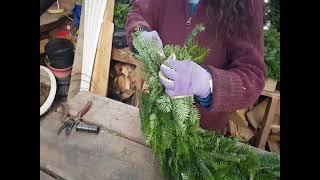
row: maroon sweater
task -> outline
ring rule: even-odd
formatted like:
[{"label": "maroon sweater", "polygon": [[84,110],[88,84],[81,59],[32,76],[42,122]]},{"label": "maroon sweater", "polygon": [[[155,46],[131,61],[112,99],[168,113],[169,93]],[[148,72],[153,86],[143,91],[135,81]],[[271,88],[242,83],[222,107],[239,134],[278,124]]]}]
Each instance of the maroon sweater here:
[{"label": "maroon sweater", "polygon": [[139,26],[149,31],[156,30],[164,44],[177,44],[182,45],[196,24],[202,23],[206,27],[205,31],[199,34],[198,40],[200,45],[212,49],[205,62],[206,66],[212,74],[213,94],[212,105],[208,108],[203,108],[198,105],[201,115],[201,127],[206,129],[217,130],[225,128],[228,122],[228,113],[247,107],[254,103],[259,96],[264,86],[266,76],[264,59],[263,58],[263,0],[251,0],[252,10],[254,20],[252,24],[246,32],[238,32],[239,35],[235,36],[231,39],[223,38],[224,34],[216,36],[216,22],[217,16],[212,7],[207,4],[206,0],[200,0],[196,11],[189,24],[187,22],[190,18],[188,6],[188,0],[135,0],[132,9],[127,16],[126,29],[128,36],[128,42],[131,47],[131,33]]}]

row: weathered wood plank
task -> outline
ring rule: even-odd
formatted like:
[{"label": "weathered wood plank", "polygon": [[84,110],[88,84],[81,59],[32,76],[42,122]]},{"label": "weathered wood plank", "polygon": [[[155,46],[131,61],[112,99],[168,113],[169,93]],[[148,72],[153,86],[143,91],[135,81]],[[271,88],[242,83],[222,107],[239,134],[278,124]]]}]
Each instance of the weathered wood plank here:
[{"label": "weathered wood plank", "polygon": [[88,92],[80,92],[72,98],[68,103],[70,107],[70,112],[72,115],[76,115],[78,111],[84,107],[88,100],[92,100],[93,102],[92,108],[90,109],[88,113],[83,116],[83,121],[88,123],[98,125],[105,128],[115,132],[124,137],[141,144],[145,144],[143,133],[141,129],[141,124],[139,116],[139,109],[133,106],[128,105],[118,101],[103,97],[94,95]]},{"label": "weathered wood plank", "polygon": [[106,7],[107,9],[106,13],[105,17],[106,16],[104,21],[113,22],[114,15],[115,1],[116,0],[108,0],[107,3]]},{"label": "weathered wood plank", "polygon": [[90,92],[100,96],[106,97],[108,89],[109,74],[111,57],[112,40],[114,28],[114,24],[110,22],[103,22],[99,39],[94,66],[93,71]]},{"label": "weathered wood plank", "polygon": [[130,64],[137,65],[135,66],[139,65],[139,61],[133,56],[129,48],[117,49],[119,48],[113,48],[112,51],[112,59],[118,61]]},{"label": "weathered wood plank", "polygon": [[277,90],[274,92],[262,91],[261,95],[273,98],[280,98],[280,92],[281,91]]},{"label": "weathered wood plank", "polygon": [[42,121],[40,123],[40,167],[48,170],[57,174],[58,176],[68,180],[102,180],[109,179],[107,180],[151,179],[155,180],[159,179],[163,179],[159,174],[159,168],[157,162],[153,158],[152,152],[149,148],[112,134],[106,130],[102,130],[98,135],[94,134],[73,131],[69,137],[66,137],[64,133],[57,137],[57,130],[62,124],[61,120],[63,117],[58,113],[53,112]]},{"label": "weathered wood plank", "polygon": [[47,174],[40,170],[40,180],[55,180],[55,179]]},{"label": "weathered wood plank", "polygon": [[94,93],[94,94],[106,97],[108,89],[108,85],[110,65],[111,57],[112,43],[114,28],[113,20],[114,8],[114,0],[108,0],[104,16],[104,19],[101,26],[101,30],[99,36],[93,71],[90,92]]},{"label": "weathered wood plank", "polygon": [[277,82],[276,80],[269,78],[268,77],[265,83],[265,85],[263,91],[272,92],[274,92],[276,90]]},{"label": "weathered wood plank", "polygon": [[[88,123],[95,124],[115,132],[119,135],[128,139],[136,142],[140,144],[145,145],[142,129],[141,131],[141,124],[139,116],[138,108],[107,98],[94,95],[88,92],[80,92],[75,96],[67,103],[70,107],[70,113],[75,116],[77,112],[84,107],[88,100],[93,100],[93,105],[89,112],[83,117],[83,121]],[[256,151],[260,153],[269,153],[269,152],[256,148],[250,145],[249,147]],[[239,142],[238,145],[248,146],[248,145]]]}]

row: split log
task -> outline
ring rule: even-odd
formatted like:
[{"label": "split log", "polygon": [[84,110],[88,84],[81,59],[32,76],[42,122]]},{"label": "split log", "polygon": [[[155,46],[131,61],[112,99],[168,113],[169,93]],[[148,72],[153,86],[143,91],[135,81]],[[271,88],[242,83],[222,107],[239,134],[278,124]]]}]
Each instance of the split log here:
[{"label": "split log", "polygon": [[229,128],[230,134],[231,136],[239,138],[239,141],[243,142],[247,142],[253,138],[254,137],[254,133],[253,132],[249,127],[237,126],[237,124],[230,120],[229,122],[229,126],[230,130]]},{"label": "split log", "polygon": [[246,114],[247,113],[249,109],[247,108],[243,108],[245,109],[241,109],[236,111],[238,115],[242,118],[243,121],[247,121]]},{"label": "split log", "polygon": [[244,127],[238,126],[238,132],[240,139],[240,141],[245,142],[247,142],[251,140],[251,138],[255,137],[254,136],[254,134],[252,130],[248,127]]},{"label": "split log", "polygon": [[121,93],[122,93],[130,89],[130,84],[131,84],[128,78],[129,77],[127,77],[123,75],[116,77],[114,83],[115,81],[116,85],[118,88],[120,92]]},{"label": "split log", "polygon": [[[111,68],[110,75],[110,80],[112,83],[110,87],[112,94],[113,95],[109,97],[116,99],[120,101],[126,101],[134,95],[136,91],[136,80],[137,80],[135,68],[133,65],[128,64],[120,62],[118,62]],[[113,97],[113,96],[117,96],[118,97]]]},{"label": "split log", "polygon": [[247,110],[248,109],[241,109],[243,110],[239,110],[233,113],[231,113],[229,119],[232,121],[238,126],[248,127],[248,121],[246,119],[245,114]]},{"label": "split log", "polygon": [[260,125],[262,121],[266,110],[267,104],[267,100],[265,100],[263,101],[252,109],[252,110],[247,113],[247,118],[250,124],[257,130]]},{"label": "split log", "polygon": [[237,126],[233,121],[229,121],[229,129],[230,127],[229,131],[231,136],[236,137],[238,136],[237,127]]}]

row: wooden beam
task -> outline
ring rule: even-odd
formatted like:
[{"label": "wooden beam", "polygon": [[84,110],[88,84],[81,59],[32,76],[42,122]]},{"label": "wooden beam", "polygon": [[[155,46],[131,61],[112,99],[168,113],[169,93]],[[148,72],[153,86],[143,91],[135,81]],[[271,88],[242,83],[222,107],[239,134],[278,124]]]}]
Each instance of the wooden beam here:
[{"label": "wooden beam", "polygon": [[93,71],[92,79],[91,83],[90,92],[91,92],[97,95],[106,97],[108,89],[109,74],[111,57],[112,43],[114,28],[114,24],[112,23],[113,19],[114,7],[114,0],[108,0],[107,5],[104,16],[104,19],[101,26],[101,30],[99,36],[98,44]]},{"label": "wooden beam", "polygon": [[113,22],[114,12],[115,0],[108,0],[106,8],[107,8],[106,11],[107,9],[105,16],[106,14],[105,21]]},{"label": "wooden beam", "polygon": [[119,48],[113,48],[112,51],[112,59],[117,61],[130,64],[138,66],[139,65],[139,61],[134,57],[129,49],[130,48],[117,49]]},{"label": "wooden beam", "polygon": [[280,98],[280,92],[281,91],[277,90],[274,92],[262,91],[261,95],[269,97],[273,98],[271,97]]},{"label": "wooden beam", "polygon": [[267,78],[265,82],[265,85],[263,90],[269,92],[274,92],[276,89],[277,81],[273,79],[269,78]]},{"label": "wooden beam", "polygon": [[108,88],[109,75],[111,56],[112,40],[114,28],[114,24],[109,22],[103,22],[101,32],[99,38],[99,44],[98,44],[96,56],[95,61],[92,78],[90,90],[93,93],[100,96],[106,97]]},{"label": "wooden beam", "polygon": [[256,144],[258,148],[265,149],[265,147],[269,133],[270,133],[272,122],[273,124],[274,117],[279,99],[279,97],[276,97],[276,96],[272,98],[268,98],[267,106],[262,123],[262,127],[260,128],[258,133],[257,144]]}]

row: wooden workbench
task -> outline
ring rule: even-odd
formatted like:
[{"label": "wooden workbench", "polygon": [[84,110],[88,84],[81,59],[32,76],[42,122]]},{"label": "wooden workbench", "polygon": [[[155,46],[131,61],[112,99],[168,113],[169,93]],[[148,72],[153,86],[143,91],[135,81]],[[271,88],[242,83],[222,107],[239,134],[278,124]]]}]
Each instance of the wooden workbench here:
[{"label": "wooden workbench", "polygon": [[140,122],[137,108],[126,104],[103,97],[95,96],[88,92],[80,92],[68,102],[71,109],[71,114],[75,114],[79,110],[86,104],[88,100],[92,100],[93,104],[91,109],[83,118],[84,121],[99,125],[101,128],[99,135],[73,131],[68,138],[64,133],[57,137],[57,130],[62,124],[63,116],[56,112],[52,112],[45,117],[40,122],[40,175],[43,180],[47,179],[88,180],[123,180],[130,179],[145,180],[153,179],[151,180],[164,179],[160,174],[157,162],[154,158],[151,150],[144,145],[143,135],[140,129]]},{"label": "wooden workbench", "polygon": [[[62,124],[63,116],[56,112],[52,112],[43,117],[40,123],[40,175],[43,180],[55,178],[57,179],[61,178],[69,180],[92,180],[106,180],[125,180],[130,179],[144,180],[153,180],[164,179],[160,174],[160,169],[158,164],[154,157],[150,148],[146,146],[141,128],[138,108],[107,98],[95,95],[84,91],[76,94],[73,98],[68,101],[71,115],[76,115],[78,111],[82,109],[90,99],[93,102],[92,107],[82,118],[84,122],[101,126],[99,135],[73,131],[69,137],[66,137],[64,133],[57,137],[57,130]],[[268,153],[268,152],[252,147],[260,153]],[[238,143],[240,147],[245,144]]]}]

